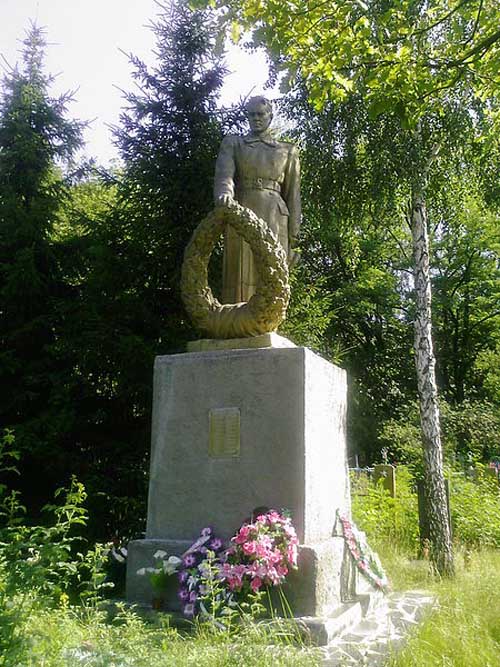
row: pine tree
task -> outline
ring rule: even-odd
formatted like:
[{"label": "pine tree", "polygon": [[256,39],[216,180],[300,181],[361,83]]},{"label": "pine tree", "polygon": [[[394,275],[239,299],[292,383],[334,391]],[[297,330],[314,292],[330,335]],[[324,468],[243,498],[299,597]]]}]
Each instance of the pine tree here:
[{"label": "pine tree", "polygon": [[140,284],[143,297],[147,294],[154,314],[157,335],[162,337],[164,350],[182,347],[185,336],[190,335],[179,294],[180,271],[184,249],[193,230],[213,205],[212,186],[215,159],[222,135],[223,115],[217,108],[217,101],[226,71],[221,60],[221,50],[216,42],[216,26],[211,11],[193,11],[182,1],[162,8],[162,12],[151,25],[156,39],[157,64],[150,70],[136,57],[129,57],[134,68],[133,76],[139,91],[125,94],[127,107],[121,116],[121,126],[115,130],[115,139],[125,165],[125,175],[118,195],[125,215],[120,218],[136,244],[141,244],[141,265],[135,269],[135,278]]},{"label": "pine tree", "polygon": [[43,447],[43,441],[46,434],[50,397],[54,389],[56,369],[50,352],[57,335],[57,328],[54,301],[65,289],[64,280],[51,239],[51,233],[66,191],[60,167],[68,162],[82,143],[82,123],[66,119],[66,107],[71,97],[70,93],[54,99],[49,93],[52,77],[45,74],[43,65],[45,45],[44,30],[32,24],[23,42],[21,66],[12,69],[4,79],[0,101],[0,409],[0,426],[15,428],[18,446],[27,450],[37,446]]},{"label": "pine tree", "polygon": [[145,517],[145,509],[137,506],[138,498],[145,502],[147,457],[149,452],[153,361],[155,355],[185,351],[185,341],[195,337],[181,303],[179,286],[183,252],[193,230],[213,206],[212,187],[215,159],[222,135],[225,115],[216,106],[225,71],[213,36],[215,32],[210,11],[192,12],[182,3],[163,8],[151,26],[156,42],[156,60],[152,68],[130,55],[136,89],[125,94],[126,108],[114,133],[124,166],[116,176],[116,199],[102,219],[96,220],[88,241],[88,270],[75,306],[79,325],[68,332],[79,368],[77,395],[84,397],[74,434],[79,446],[74,458],[82,468],[81,479],[91,476],[93,489],[108,496],[108,508],[89,493],[90,509],[100,515],[100,525],[129,531],[136,517]]}]

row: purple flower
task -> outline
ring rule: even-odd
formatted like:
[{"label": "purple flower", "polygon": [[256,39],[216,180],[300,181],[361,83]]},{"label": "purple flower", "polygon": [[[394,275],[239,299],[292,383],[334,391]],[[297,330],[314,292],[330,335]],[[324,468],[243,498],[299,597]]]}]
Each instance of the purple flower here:
[{"label": "purple flower", "polygon": [[186,570],[181,570],[178,574],[178,580],[181,584],[186,582],[189,576],[189,572]]},{"label": "purple flower", "polygon": [[192,603],[187,603],[183,608],[183,612],[186,617],[193,617],[194,615],[195,609],[195,605]]},{"label": "purple flower", "polygon": [[197,594],[196,591],[191,591],[191,593],[189,595],[189,602],[193,603],[196,602],[197,598]]},{"label": "purple flower", "polygon": [[188,554],[184,556],[183,561],[184,566],[190,568],[188,567],[193,567],[196,563],[196,557],[192,554]]},{"label": "purple flower", "polygon": [[215,538],[213,539],[212,539],[209,545],[211,549],[215,550],[216,551],[220,550],[222,548],[223,544],[222,540],[219,538]]},{"label": "purple flower", "polygon": [[182,601],[186,601],[190,598],[190,594],[187,588],[180,588],[178,592],[178,598]]},{"label": "purple flower", "polygon": [[201,536],[206,537],[212,534],[212,528],[210,527],[204,527],[201,532]]}]

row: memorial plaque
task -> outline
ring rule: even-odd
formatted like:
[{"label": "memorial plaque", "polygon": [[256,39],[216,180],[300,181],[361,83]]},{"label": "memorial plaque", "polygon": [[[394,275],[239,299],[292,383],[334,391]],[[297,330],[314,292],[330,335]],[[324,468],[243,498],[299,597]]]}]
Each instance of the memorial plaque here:
[{"label": "memorial plaque", "polygon": [[214,458],[240,457],[240,412],[239,408],[233,407],[225,408],[213,409],[209,411],[209,457]]}]

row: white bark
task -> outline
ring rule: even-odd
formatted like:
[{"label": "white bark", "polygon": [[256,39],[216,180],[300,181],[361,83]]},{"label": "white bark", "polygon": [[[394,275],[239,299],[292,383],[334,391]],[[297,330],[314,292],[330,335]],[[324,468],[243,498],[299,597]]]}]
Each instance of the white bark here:
[{"label": "white bark", "polygon": [[430,526],[431,550],[431,558],[439,574],[451,575],[454,571],[452,545],[443,467],[443,460],[440,430],[440,420],[435,373],[435,360],[432,341],[431,318],[431,289],[429,265],[429,242],[425,201],[421,192],[414,192],[412,199],[411,222],[413,245],[415,290],[416,298],[415,335],[414,339],[416,368],[420,406],[427,511]]}]

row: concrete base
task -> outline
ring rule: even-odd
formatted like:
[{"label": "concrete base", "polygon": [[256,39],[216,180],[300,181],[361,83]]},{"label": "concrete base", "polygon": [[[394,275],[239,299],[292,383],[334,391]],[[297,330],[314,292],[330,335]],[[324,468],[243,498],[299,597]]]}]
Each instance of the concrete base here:
[{"label": "concrete base", "polygon": [[157,357],[155,364],[151,467],[146,540],[133,542],[129,548],[127,595],[129,600],[146,600],[151,593],[146,578],[135,575],[138,569],[152,564],[152,556],[159,547],[171,554],[181,554],[208,524],[213,526],[218,535],[227,541],[258,506],[290,510],[300,541],[299,573],[290,577],[286,593],[296,614],[315,616],[329,614],[345,599],[352,595],[355,584],[342,538],[336,537],[336,511],[350,512],[349,481],[346,462],[345,424],[346,412],[346,373],[305,348],[268,348],[226,350]]},{"label": "concrete base", "polygon": [[229,539],[256,507],[264,506],[290,510],[301,544],[313,544],[332,537],[337,508],[349,512],[349,483],[346,462],[345,424],[346,414],[346,373],[305,348],[262,349],[203,352],[158,357],[155,362],[151,465],[146,538],[194,540],[205,525],[212,525],[222,538]]}]

